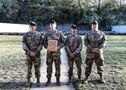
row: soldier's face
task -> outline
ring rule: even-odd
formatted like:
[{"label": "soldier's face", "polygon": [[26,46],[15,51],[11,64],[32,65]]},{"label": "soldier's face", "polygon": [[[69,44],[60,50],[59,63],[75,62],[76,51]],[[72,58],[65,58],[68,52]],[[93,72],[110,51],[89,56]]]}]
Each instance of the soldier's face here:
[{"label": "soldier's face", "polygon": [[56,28],[56,23],[51,23],[50,25],[50,29],[53,30],[57,29]]},{"label": "soldier's face", "polygon": [[92,24],[92,30],[98,30],[98,24]]},{"label": "soldier's face", "polygon": [[30,30],[33,31],[37,30],[36,29],[36,26],[30,26]]},{"label": "soldier's face", "polygon": [[71,28],[71,32],[72,34],[76,34],[77,33],[77,29],[75,29]]}]

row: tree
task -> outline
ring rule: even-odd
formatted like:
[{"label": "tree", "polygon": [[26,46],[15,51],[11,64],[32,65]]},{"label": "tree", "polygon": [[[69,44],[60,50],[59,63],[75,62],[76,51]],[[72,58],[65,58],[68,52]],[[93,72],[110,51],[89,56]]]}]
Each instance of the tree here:
[{"label": "tree", "polygon": [[0,12],[1,10],[0,15],[0,21],[3,22],[7,22],[5,21],[10,22],[15,22],[15,18],[17,18],[17,12],[18,8],[17,1],[13,0],[8,0],[10,1],[6,0],[0,0]]},{"label": "tree", "polygon": [[89,25],[91,21],[96,20],[100,23],[101,27],[106,29],[110,29],[112,25],[122,24],[126,24],[126,1],[124,0],[0,0],[0,21],[3,22],[23,23],[29,23],[29,21],[35,21],[39,24],[37,25],[46,24],[52,19],[54,19],[59,23],[69,23],[80,24],[88,26]]}]

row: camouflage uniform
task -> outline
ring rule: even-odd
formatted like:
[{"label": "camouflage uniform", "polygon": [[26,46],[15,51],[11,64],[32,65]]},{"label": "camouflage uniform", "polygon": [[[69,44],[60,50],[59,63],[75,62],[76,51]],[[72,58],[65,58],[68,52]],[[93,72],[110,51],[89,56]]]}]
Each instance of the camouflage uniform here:
[{"label": "camouflage uniform", "polygon": [[62,33],[58,32],[59,31],[53,32],[50,31],[48,32],[44,35],[44,46],[47,50],[48,44],[48,40],[57,40],[58,45],[57,48],[58,46],[58,51],[57,52],[53,52],[47,51],[47,56],[46,60],[47,68],[47,78],[50,79],[52,75],[52,65],[54,60],[56,72],[55,73],[56,78],[60,78],[60,69],[61,61],[60,56],[61,52],[60,54],[60,49],[64,47],[65,38]]},{"label": "camouflage uniform", "polygon": [[[28,70],[27,74],[27,78],[30,78],[32,75],[31,68],[32,70],[32,66],[34,63],[35,73],[36,78],[38,78],[40,77],[40,64],[41,66],[40,52],[42,48],[42,38],[41,34],[37,33],[37,32],[34,34],[31,33],[31,32],[27,32],[29,33],[24,34],[22,42],[23,42],[23,48],[26,54],[26,63],[28,67],[27,72]],[[30,56],[30,51],[35,51],[37,53],[35,57]]]},{"label": "camouflage uniform", "polygon": [[[77,75],[78,73],[78,77],[80,80],[81,76],[81,68],[82,60],[81,56],[82,44],[82,38],[81,37],[77,35],[75,36],[69,35],[66,39],[65,45],[65,49],[67,53],[68,59],[68,63],[69,67],[68,74],[69,79],[71,79],[71,77],[73,74],[73,67],[74,61],[76,65],[78,70]],[[74,57],[69,56],[71,55],[69,54],[74,53]]]},{"label": "camouflage uniform", "polygon": [[[90,75],[92,67],[93,61],[94,60],[97,66],[97,71],[99,75],[102,75],[103,73],[103,66],[104,64],[103,59],[104,61],[103,52],[103,48],[105,47],[106,43],[106,36],[103,32],[98,30],[99,31],[93,32],[95,31],[90,31],[86,33],[84,40],[84,44],[85,44],[87,48],[86,51],[86,63],[85,61],[86,65],[86,67],[85,74],[87,78],[89,75]],[[93,53],[93,48],[98,48],[99,49],[98,53]]]}]

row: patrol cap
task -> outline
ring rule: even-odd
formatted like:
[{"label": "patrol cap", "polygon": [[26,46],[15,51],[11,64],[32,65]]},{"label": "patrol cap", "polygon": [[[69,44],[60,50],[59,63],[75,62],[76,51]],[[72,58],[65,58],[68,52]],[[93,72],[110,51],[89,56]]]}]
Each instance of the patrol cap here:
[{"label": "patrol cap", "polygon": [[93,24],[97,24],[99,23],[95,20],[91,23]]},{"label": "patrol cap", "polygon": [[77,26],[76,25],[72,25],[71,28],[76,29],[77,29]]},{"label": "patrol cap", "polygon": [[55,20],[51,20],[50,23],[53,24],[57,22]]},{"label": "patrol cap", "polygon": [[31,21],[29,25],[32,26],[37,26],[37,24],[36,23],[32,21],[32,23]]}]

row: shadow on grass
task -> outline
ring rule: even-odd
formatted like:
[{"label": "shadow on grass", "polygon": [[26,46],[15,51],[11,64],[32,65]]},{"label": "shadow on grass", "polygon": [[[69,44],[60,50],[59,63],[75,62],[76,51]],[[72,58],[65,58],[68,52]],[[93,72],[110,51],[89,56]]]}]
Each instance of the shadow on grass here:
[{"label": "shadow on grass", "polygon": [[[36,83],[31,83],[31,87],[27,87],[26,84],[26,82],[0,82],[0,90],[29,90],[31,88],[54,88],[58,87],[56,88],[60,87],[67,86],[66,83],[67,82],[61,82],[61,85],[59,86],[57,86],[55,82],[52,82],[49,86],[45,86],[45,82],[40,84],[42,85],[40,87],[36,87]],[[69,87],[68,86],[68,88],[69,88]]]},{"label": "shadow on grass", "polygon": [[11,89],[16,90],[20,90],[28,88],[26,86],[26,82],[0,82],[0,90],[13,90]]},{"label": "shadow on grass", "polygon": [[56,85],[56,82],[52,82],[49,86],[45,86],[46,83],[45,82],[41,82],[41,83],[40,87],[36,87],[36,83],[33,83],[31,88],[54,88],[58,87],[56,88],[60,87],[67,86],[66,83],[67,82],[61,82],[61,85],[59,86]]},{"label": "shadow on grass", "polygon": [[98,79],[94,80],[89,80],[88,83],[91,83],[95,85],[104,84]]},{"label": "shadow on grass", "polygon": [[[88,80],[88,85],[90,83],[96,85],[105,84],[103,83],[98,79],[95,80]],[[82,84],[82,81],[84,80],[78,81],[79,80],[74,80],[73,83],[74,87],[76,88],[78,84]],[[83,84],[85,84],[84,82]]]}]

